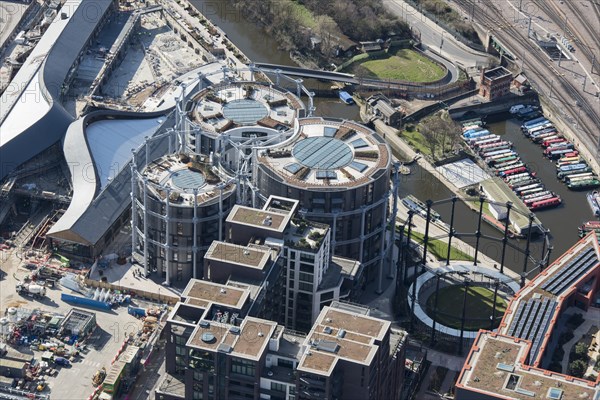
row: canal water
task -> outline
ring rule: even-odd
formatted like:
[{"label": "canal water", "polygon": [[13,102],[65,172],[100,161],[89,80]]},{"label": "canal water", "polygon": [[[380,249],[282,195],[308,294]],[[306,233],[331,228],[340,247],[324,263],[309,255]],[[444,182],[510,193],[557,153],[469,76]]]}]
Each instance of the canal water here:
[{"label": "canal water", "polygon": [[[514,143],[522,158],[528,162],[549,188],[562,196],[566,204],[556,209],[537,212],[544,226],[550,229],[554,248],[552,259],[556,258],[577,241],[577,226],[586,220],[591,219],[591,213],[586,206],[585,193],[570,192],[563,184],[556,180],[554,166],[551,162],[543,158],[541,148],[523,137],[517,121],[508,121],[491,124],[490,130],[495,133],[504,135]],[[255,24],[247,20],[226,0],[189,0],[191,4],[225,32],[231,41],[253,61],[286,65],[295,65],[288,52],[280,49],[276,41]],[[400,195],[413,194],[423,200],[427,199],[440,200],[450,198],[453,194],[438,179],[428,172],[415,165],[411,166],[412,174],[401,178]],[[316,98],[315,103],[317,115],[360,120],[358,107],[344,104],[336,98]],[[476,231],[478,223],[477,214],[461,203],[456,204],[455,228],[457,232],[472,233]],[[505,265],[517,272],[521,272],[524,264],[523,254],[509,246],[506,253]],[[483,253],[499,261],[502,250],[502,243],[481,238],[479,247]],[[542,250],[542,240],[539,238],[531,242],[531,256],[539,260]],[[494,237],[501,237],[501,233],[483,222],[481,228],[482,234]],[[451,205],[438,205],[436,209],[444,219],[449,224]],[[512,244],[521,248],[525,248],[525,239],[511,240]],[[465,242],[475,246],[476,238],[462,237]],[[307,86],[322,84],[308,80]],[[534,265],[530,263],[526,268],[531,269]]]}]

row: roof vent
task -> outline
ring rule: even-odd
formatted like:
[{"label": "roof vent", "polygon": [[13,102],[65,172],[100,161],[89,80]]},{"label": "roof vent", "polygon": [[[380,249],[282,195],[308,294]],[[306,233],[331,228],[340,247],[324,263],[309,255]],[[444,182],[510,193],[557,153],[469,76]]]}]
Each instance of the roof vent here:
[{"label": "roof vent", "polygon": [[338,338],[344,338],[346,334],[346,331],[344,329],[340,329],[337,335]]},{"label": "roof vent", "polygon": [[229,332],[233,334],[240,334],[241,331],[239,327],[235,326],[231,326],[233,327],[230,327]]},{"label": "roof vent", "polygon": [[210,323],[208,321],[204,321],[204,320],[199,322],[199,326],[203,328],[208,328],[210,327]]},{"label": "roof vent", "polygon": [[227,291],[223,288],[221,288],[220,291],[221,294],[225,294],[226,292]]},{"label": "roof vent", "polygon": [[332,323],[332,319],[330,318],[326,318],[326,322],[330,323],[331,321]]},{"label": "roof vent", "polygon": [[246,249],[243,251],[243,254],[247,256],[250,255],[250,251]]},{"label": "roof vent", "polygon": [[333,330],[332,329],[331,327],[327,326],[323,328],[323,332],[327,334],[331,334]]},{"label": "roof vent", "polygon": [[262,332],[258,332],[258,336],[261,337],[265,336],[264,335]]}]

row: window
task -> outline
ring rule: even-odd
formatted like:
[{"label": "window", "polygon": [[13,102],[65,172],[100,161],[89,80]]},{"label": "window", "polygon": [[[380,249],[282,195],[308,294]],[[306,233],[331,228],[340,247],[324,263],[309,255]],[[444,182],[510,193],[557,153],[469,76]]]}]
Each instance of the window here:
[{"label": "window", "polygon": [[314,262],[315,258],[314,254],[310,254],[302,253],[301,254],[300,260],[304,262],[308,262],[310,263]]},{"label": "window", "polygon": [[312,292],[313,288],[313,285],[308,283],[304,283],[300,282],[299,285],[299,290],[307,291]]},{"label": "window", "polygon": [[279,358],[277,362],[277,365],[283,367],[289,368],[293,368],[293,361]]},{"label": "window", "polygon": [[313,283],[314,279],[313,274],[306,273],[300,272],[299,275],[299,280],[305,282]]},{"label": "window", "polygon": [[287,385],[274,382],[271,382],[271,390],[275,391],[284,392],[286,391],[286,386]]},{"label": "window", "polygon": [[[334,293],[333,291],[329,291],[321,294],[320,299],[321,302],[333,299],[334,295]],[[363,369],[364,371],[364,368]]]},{"label": "window", "polygon": [[184,356],[186,353],[186,348],[182,346],[176,346],[176,354],[182,356]]},{"label": "window", "polygon": [[256,367],[254,362],[238,358],[231,358],[231,372],[243,375],[250,376],[254,376]]},{"label": "window", "polygon": [[202,382],[204,377],[203,374],[203,373],[196,371],[194,371],[193,378],[194,380]]},{"label": "window", "polygon": [[302,272],[313,273],[314,269],[314,264],[302,263],[300,265],[300,271]]}]

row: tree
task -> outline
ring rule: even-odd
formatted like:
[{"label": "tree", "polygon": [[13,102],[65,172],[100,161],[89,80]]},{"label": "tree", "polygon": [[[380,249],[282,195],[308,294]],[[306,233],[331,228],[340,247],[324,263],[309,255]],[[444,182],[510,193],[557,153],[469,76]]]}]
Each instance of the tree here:
[{"label": "tree", "polygon": [[458,144],[460,136],[460,130],[458,124],[452,120],[446,110],[423,119],[419,125],[419,132],[423,135],[427,142],[427,146],[435,160],[437,157],[437,149],[441,148],[440,154],[443,154],[449,150],[451,150]]},{"label": "tree", "polygon": [[587,368],[587,363],[582,360],[578,359],[570,363],[568,367],[569,373],[571,375],[575,377],[583,377],[584,374]]},{"label": "tree", "polygon": [[578,359],[586,361],[589,359],[588,353],[589,347],[586,343],[577,343],[575,347],[575,355],[576,359]]}]

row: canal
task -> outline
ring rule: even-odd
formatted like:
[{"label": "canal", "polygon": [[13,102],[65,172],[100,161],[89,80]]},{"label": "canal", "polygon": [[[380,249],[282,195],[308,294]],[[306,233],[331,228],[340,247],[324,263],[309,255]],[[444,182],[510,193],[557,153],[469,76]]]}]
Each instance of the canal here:
[{"label": "canal", "polygon": [[[538,216],[544,225],[550,229],[554,248],[552,260],[574,244],[577,239],[577,228],[583,221],[591,219],[591,215],[586,206],[585,193],[570,192],[564,185],[556,180],[553,164],[542,157],[541,149],[525,138],[520,132],[518,123],[513,120],[491,124],[490,129],[495,133],[502,134],[513,141],[522,158],[528,162],[549,188],[562,196],[566,204],[556,209],[538,212]],[[295,65],[288,52],[280,49],[276,41],[253,23],[245,19],[228,1],[200,0],[189,0],[191,4],[225,32],[231,41],[253,61],[286,65]],[[428,172],[415,165],[411,175],[401,177],[400,196],[412,194],[423,200],[428,199],[439,200],[449,198],[453,195],[440,181]],[[345,105],[336,98],[316,98],[315,103],[317,115],[360,120],[358,107]],[[457,203],[455,225],[456,232],[471,233],[476,231],[478,219],[477,214],[461,203]],[[481,239],[480,244],[481,252],[499,261],[503,245],[496,241]],[[524,258],[521,253],[508,247],[505,264],[514,271],[521,272],[524,264]],[[538,259],[542,250],[542,241],[539,237],[531,243],[531,256]],[[450,221],[450,204],[435,207],[446,222]],[[500,233],[483,222],[482,233],[489,236],[500,237]],[[525,239],[518,239],[510,242],[521,248],[525,248]],[[465,242],[475,246],[476,238],[462,237]],[[307,86],[324,84],[319,82],[308,81]]]}]

